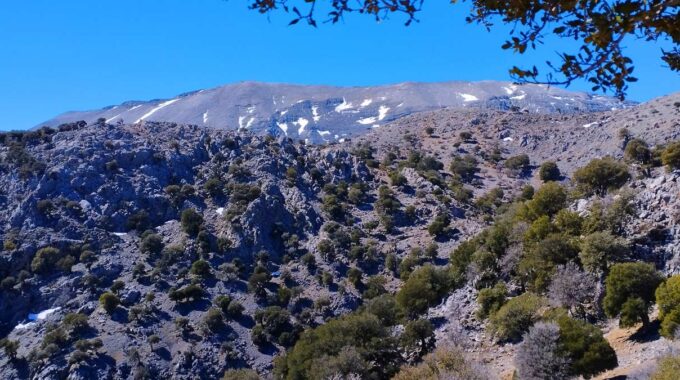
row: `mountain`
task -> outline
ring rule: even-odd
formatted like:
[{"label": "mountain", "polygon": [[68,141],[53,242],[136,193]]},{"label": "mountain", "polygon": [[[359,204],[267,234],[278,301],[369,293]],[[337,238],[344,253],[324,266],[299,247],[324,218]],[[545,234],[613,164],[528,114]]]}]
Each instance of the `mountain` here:
[{"label": "mountain", "polygon": [[[480,107],[439,108],[406,115],[343,143],[307,145],[291,138],[207,126],[146,120],[142,123],[60,123],[58,127],[0,134],[0,339],[0,378],[15,379],[233,379],[273,377],[274,370],[296,379],[355,378],[388,379],[400,369],[408,374],[431,350],[442,350],[427,359],[450,358],[445,369],[466,371],[441,374],[444,378],[511,379],[522,335],[532,323],[558,317],[575,327],[569,336],[578,339],[574,355],[600,357],[602,348],[611,349],[618,360],[582,361],[603,379],[636,374],[664,355],[671,340],[658,335],[658,323],[652,323],[650,334],[618,328],[619,317],[606,315],[600,302],[605,292],[605,274],[586,265],[591,240],[605,265],[633,262],[650,262],[664,278],[680,273],[680,169],[658,163],[658,153],[680,139],[680,93],[623,109],[584,113],[528,112]],[[598,194],[573,179],[576,169],[605,156],[611,156],[616,168],[624,167],[631,177],[620,175]],[[528,298],[535,301],[503,314],[508,319],[518,318],[519,337],[504,339],[493,312]],[[624,149],[636,139],[643,139],[655,153],[646,165],[624,159]],[[570,284],[578,304],[568,304],[555,297],[549,283],[555,277]],[[541,164],[553,160],[560,171],[546,184],[541,178]],[[563,274],[569,262],[574,281]],[[412,371],[411,378],[428,378]],[[488,304],[487,316],[478,311]]]},{"label": "mountain", "polygon": [[315,142],[339,141],[381,126],[407,115],[422,111],[443,108],[463,109],[470,108],[502,110],[519,109],[534,113],[553,113],[568,114],[605,111],[624,108],[633,104],[608,97],[567,91],[558,88],[539,85],[518,85],[507,82],[482,81],[478,82],[411,83],[371,87],[346,87],[312,86],[245,82],[183,94],[171,99],[155,100],[145,102],[133,101],[92,111],[66,113],[40,124],[55,127],[61,124],[82,120],[91,123],[102,117],[108,123],[134,123],[142,121],[158,121],[198,125],[231,130],[248,130],[258,133],[267,133]]}]

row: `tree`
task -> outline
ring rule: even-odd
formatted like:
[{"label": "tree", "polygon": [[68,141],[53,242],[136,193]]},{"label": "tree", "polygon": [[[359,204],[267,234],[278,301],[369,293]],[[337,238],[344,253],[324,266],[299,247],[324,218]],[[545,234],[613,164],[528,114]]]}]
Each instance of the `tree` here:
[{"label": "tree", "polygon": [[678,326],[680,326],[680,275],[675,275],[668,279],[658,287],[655,293],[656,301],[659,308],[659,314],[658,318],[661,322],[661,334],[670,339],[675,338],[678,331]]},{"label": "tree", "polygon": [[162,239],[160,235],[153,233],[149,233],[151,234],[146,234],[143,238],[140,245],[140,249],[142,253],[151,254],[157,254],[161,252],[163,248],[163,244]]},{"label": "tree", "polygon": [[680,356],[676,355],[677,356],[666,356],[662,358],[658,361],[657,368],[649,380],[676,380],[678,375],[680,372]]},{"label": "tree", "polygon": [[448,227],[450,223],[450,217],[445,213],[439,213],[428,227],[428,232],[431,236],[438,237],[445,235],[449,231]]},{"label": "tree", "polygon": [[202,278],[206,278],[210,276],[211,274],[211,267],[209,262],[205,261],[206,260],[199,259],[192,264],[190,271],[190,273],[194,275]]},{"label": "tree", "polygon": [[425,354],[433,349],[435,341],[433,327],[429,320],[425,319],[417,319],[419,320],[412,321],[406,324],[404,331],[401,337],[402,344],[407,350],[415,353],[416,357],[421,357]]},{"label": "tree", "polygon": [[[645,36],[647,41],[670,40],[674,46],[669,50],[661,50],[661,58],[672,71],[680,71],[680,50],[676,47],[680,40],[680,28],[676,22],[677,6],[674,2],[637,0],[613,3],[593,0],[566,4],[555,1],[537,1],[529,4],[480,0],[472,3],[470,14],[466,19],[469,23],[476,23],[488,28],[497,20],[514,26],[509,39],[502,45],[502,49],[511,49],[517,53],[523,54],[543,44],[545,37],[551,35],[577,41],[580,45],[575,52],[557,52],[558,60],[546,62],[548,72],[544,79],[536,66],[526,69],[513,66],[509,73],[515,81],[567,85],[578,79],[585,79],[593,85],[592,90],[612,91],[620,98],[624,98],[628,83],[637,81],[632,75],[634,67],[632,60],[624,53],[625,40]],[[352,13],[369,15],[379,21],[388,18],[392,13],[405,15],[407,26],[414,22],[423,5],[423,0],[391,0],[380,2],[365,0],[354,2],[334,2],[310,1],[303,7],[304,2],[292,0],[249,0],[250,8],[264,14],[282,10],[294,14],[290,24],[296,24],[303,21],[312,26],[317,27],[315,12],[325,8],[328,12],[326,20],[336,23]]]},{"label": "tree", "polygon": [[16,360],[19,346],[19,341],[13,340],[11,340],[7,338],[4,338],[0,340],[0,346],[4,351],[6,356],[10,358],[10,360]]},{"label": "tree", "polygon": [[606,294],[603,301],[604,311],[610,318],[620,317],[619,324],[623,327],[630,327],[641,321],[645,327],[649,324],[648,310],[655,299],[655,291],[661,280],[660,275],[651,264],[637,262],[635,263],[622,263],[613,265],[605,281],[606,289]]},{"label": "tree", "polygon": [[511,170],[522,171],[527,170],[530,166],[530,160],[527,154],[521,154],[519,155],[510,157],[505,161],[504,166]]},{"label": "tree", "polygon": [[552,379],[556,380],[567,379],[571,377],[569,369],[570,365],[570,359],[565,357],[559,345],[560,333],[560,328],[555,322],[551,323],[539,322],[530,328],[528,332],[524,335],[523,341],[518,347],[515,359],[515,363],[519,377],[523,380],[537,380]]},{"label": "tree", "polygon": [[561,173],[556,163],[552,161],[549,161],[542,163],[539,169],[539,177],[543,182],[554,181],[559,181],[561,177]]},{"label": "tree", "polygon": [[507,288],[504,283],[498,283],[492,288],[485,288],[479,291],[477,298],[477,300],[479,307],[477,311],[477,315],[481,320],[493,314],[501,308],[507,299]]},{"label": "tree", "polygon": [[667,165],[669,169],[680,169],[680,141],[675,141],[677,142],[670,143],[663,151],[661,155],[662,164]]},{"label": "tree", "polygon": [[567,194],[564,188],[556,182],[549,182],[544,184],[537,190],[532,199],[526,203],[526,206],[529,214],[529,218],[532,220],[544,215],[552,216],[565,207],[567,199]]},{"label": "tree", "polygon": [[491,378],[485,370],[479,365],[468,360],[462,350],[456,347],[439,347],[432,353],[425,356],[420,364],[412,366],[404,366],[396,375],[392,380],[441,380],[448,379],[481,380],[487,380]]},{"label": "tree", "polygon": [[611,157],[608,156],[600,159],[593,159],[586,165],[576,170],[573,175],[574,179],[586,192],[591,193],[593,192],[601,196],[605,195],[608,190],[618,189],[626,183],[631,178],[626,165],[617,161]]},{"label": "tree", "polygon": [[160,342],[161,340],[159,336],[154,334],[148,337],[147,342],[149,343],[151,351],[154,351],[154,346]]},{"label": "tree", "polygon": [[202,227],[203,223],[203,217],[199,214],[193,209],[189,208],[184,210],[181,215],[181,222],[182,228],[185,232],[191,236],[196,236]]},{"label": "tree", "polygon": [[643,139],[635,138],[627,143],[624,151],[624,155],[625,159],[630,161],[639,163],[645,165],[649,163],[652,158],[652,153],[647,144]]}]

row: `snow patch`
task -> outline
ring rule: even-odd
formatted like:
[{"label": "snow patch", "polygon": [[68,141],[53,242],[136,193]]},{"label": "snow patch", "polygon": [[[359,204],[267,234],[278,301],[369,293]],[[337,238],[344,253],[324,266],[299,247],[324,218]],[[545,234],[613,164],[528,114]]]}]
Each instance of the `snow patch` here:
[{"label": "snow patch", "polygon": [[303,118],[299,118],[296,122],[292,123],[299,126],[298,130],[298,134],[302,134],[303,133],[305,128],[308,124],[309,122],[307,119]]},{"label": "snow patch", "polygon": [[109,123],[119,117],[122,114],[117,114],[119,115],[113,116],[113,117],[106,120],[106,123]]},{"label": "snow patch", "polygon": [[288,113],[288,110],[283,110],[285,111],[282,111],[280,115],[283,116]]},{"label": "snow patch", "polygon": [[128,234],[124,232],[113,232],[113,235],[120,237],[126,236]]},{"label": "snow patch", "polygon": [[381,105],[379,109],[379,113],[378,120],[382,120],[385,118],[387,114],[390,109],[389,107],[382,105]]},{"label": "snow patch", "polygon": [[320,119],[320,117],[318,113],[318,107],[316,106],[314,106],[310,109],[312,110],[313,118],[314,122],[318,122]]},{"label": "snow patch", "polygon": [[461,93],[463,94],[458,94],[463,98],[465,102],[476,101],[479,99],[475,96],[470,94]]},{"label": "snow patch", "polygon": [[221,216],[223,216],[225,210],[224,207],[221,207],[216,209],[216,213]]},{"label": "snow patch", "polygon": [[370,105],[373,101],[373,99],[367,99],[363,100],[363,101],[360,106],[362,107],[366,107]]},{"label": "snow patch", "polygon": [[512,86],[508,87],[503,87],[507,95],[511,95],[515,92],[516,86]]},{"label": "snow patch", "polygon": [[251,127],[255,120],[255,117],[253,116],[244,124],[244,122],[248,116],[239,116],[238,123],[239,125],[239,129],[247,129],[250,127]]},{"label": "snow patch", "polygon": [[367,125],[375,123],[377,120],[377,118],[375,117],[369,117],[365,118],[357,120],[357,123],[364,125]]},{"label": "snow patch", "polygon": [[335,111],[339,113],[343,111],[351,109],[353,107],[352,103],[348,103],[343,97],[343,102],[335,107]]},{"label": "snow patch", "polygon": [[20,323],[15,326],[15,329],[25,329],[30,327],[36,324],[36,321],[44,320],[51,314],[61,309],[60,307],[56,307],[42,311],[38,313],[29,313],[27,319],[31,322],[24,323]]},{"label": "snow patch", "polygon": [[277,123],[277,126],[287,135],[288,126],[287,123]]},{"label": "snow patch", "polygon": [[207,110],[204,114],[203,112],[203,123],[206,124],[208,120],[208,112]]},{"label": "snow patch", "polygon": [[321,136],[325,136],[330,135],[331,132],[329,131],[322,131],[318,130],[317,133]]},{"label": "snow patch", "polygon": [[511,137],[506,137],[502,139],[504,140],[503,141],[507,142],[511,142],[515,140]]},{"label": "snow patch", "polygon": [[133,106],[129,111],[135,110],[136,109],[142,107],[141,103],[140,105]]},{"label": "snow patch", "polygon": [[173,99],[162,103],[150,111],[145,114],[134,123],[138,123],[146,119],[151,116],[158,111],[180,100],[178,97],[177,99]]},{"label": "snow patch", "polygon": [[254,113],[256,109],[256,106],[252,105],[247,108],[247,112],[250,114]]},{"label": "snow patch", "polygon": [[599,126],[599,122],[594,122],[586,124],[585,124],[581,127],[585,128],[589,128],[593,126]]},{"label": "snow patch", "polygon": [[379,124],[376,124],[372,125],[372,128],[378,128],[381,126]]},{"label": "snow patch", "polygon": [[525,98],[526,96],[526,94],[521,94],[523,95],[514,96],[509,99],[517,100],[521,100]]}]

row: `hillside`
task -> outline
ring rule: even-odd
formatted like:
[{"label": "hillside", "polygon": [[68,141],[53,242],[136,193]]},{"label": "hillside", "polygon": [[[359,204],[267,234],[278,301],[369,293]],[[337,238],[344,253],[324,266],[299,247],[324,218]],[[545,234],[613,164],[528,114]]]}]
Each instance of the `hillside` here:
[{"label": "hillside", "polygon": [[[220,115],[229,125],[202,124],[187,112],[185,120],[199,125],[143,120],[133,124],[117,123],[113,109],[55,119],[49,128],[0,135],[0,218],[3,249],[0,258],[0,336],[17,343],[15,359],[5,349],[0,360],[0,377],[46,379],[221,378],[228,369],[251,368],[265,378],[284,373],[290,378],[389,378],[402,367],[418,364],[426,352],[447,347],[459,348],[477,378],[505,378],[514,371],[519,342],[491,329],[493,314],[479,316],[478,294],[502,283],[507,288],[498,302],[499,307],[522,297],[536,297],[537,308],[530,322],[573,323],[597,341],[599,329],[612,330],[619,318],[606,315],[601,306],[607,271],[621,262],[649,262],[665,277],[680,273],[680,171],[663,167],[656,156],[647,164],[622,160],[626,146],[639,137],[652,147],[680,140],[680,95],[675,95],[616,111],[601,98],[578,98],[595,112],[524,111],[519,108],[445,104],[449,108],[432,110],[433,99],[413,96],[406,112],[343,143],[305,144],[305,135],[267,134],[272,119],[239,130],[233,126],[238,114]],[[569,262],[593,282],[592,300],[572,306],[556,305],[549,289],[551,278]],[[600,192],[585,189],[574,179],[576,169],[606,155],[614,156],[631,177]],[[609,369],[625,376],[662,353],[667,340],[657,334],[624,353],[613,343],[619,361]],[[609,235],[625,252],[590,273],[583,243],[593,234]],[[323,103],[330,109],[384,93],[354,88],[339,102],[326,100],[337,95],[337,88],[298,105],[309,111]],[[562,174],[546,185],[540,178],[540,164],[554,160]],[[201,93],[192,93],[163,108],[180,116],[184,110],[170,108],[200,100]],[[487,105],[496,92],[479,87],[468,92]],[[385,95],[388,100],[368,106],[395,109],[401,99]],[[298,98],[321,93],[318,87],[311,94],[295,93],[285,107],[292,113]],[[543,202],[544,211],[531,209],[552,190],[563,195]],[[545,255],[569,251],[572,256],[547,259]],[[559,252],[535,253],[555,243]],[[55,125],[81,116],[88,121]],[[144,103],[138,112],[149,112],[153,104]],[[573,223],[558,221],[557,215],[567,215]],[[256,103],[241,97],[245,108]],[[359,130],[348,126],[348,136]]]}]

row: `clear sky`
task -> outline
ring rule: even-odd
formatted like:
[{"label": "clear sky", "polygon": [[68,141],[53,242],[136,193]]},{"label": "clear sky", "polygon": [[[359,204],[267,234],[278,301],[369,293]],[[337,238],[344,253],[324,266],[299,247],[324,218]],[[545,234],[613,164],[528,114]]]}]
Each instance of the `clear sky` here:
[{"label": "clear sky", "polygon": [[[544,61],[563,48],[564,41],[549,41],[539,52],[525,57],[499,49],[508,31],[507,27],[496,28],[490,33],[480,26],[465,24],[466,5],[451,5],[446,1],[426,1],[419,23],[404,28],[401,17],[393,16],[389,21],[378,23],[366,16],[354,16],[337,25],[323,24],[317,29],[301,25],[288,27],[289,15],[279,14],[269,18],[247,9],[247,0],[68,0],[6,0],[0,17],[0,130],[27,129],[64,111],[93,109],[126,101],[172,97],[180,93],[244,80],[337,85],[369,85],[413,81],[476,80],[509,80],[507,70],[513,65]],[[631,42],[630,49],[640,81],[630,87],[629,99],[641,101],[680,90],[680,76],[664,68],[659,57],[662,44]],[[587,90],[588,84],[578,82],[572,89]]]}]

